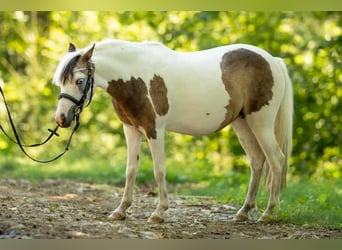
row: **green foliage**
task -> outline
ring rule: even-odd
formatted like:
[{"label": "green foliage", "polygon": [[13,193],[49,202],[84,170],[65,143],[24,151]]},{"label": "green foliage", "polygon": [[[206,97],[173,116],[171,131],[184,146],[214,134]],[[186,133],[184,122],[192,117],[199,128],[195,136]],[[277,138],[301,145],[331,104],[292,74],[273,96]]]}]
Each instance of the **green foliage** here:
[{"label": "green foliage", "polygon": [[[182,11],[154,12],[18,12],[0,12],[0,84],[5,83],[5,90],[14,118],[23,140],[29,143],[40,141],[49,127],[54,127],[53,117],[56,105],[56,99],[59,89],[51,84],[51,79],[58,61],[67,49],[70,41],[81,47],[106,38],[114,38],[138,41],[149,40],[161,41],[172,49],[184,51],[204,49],[231,43],[249,43],[264,48],[274,55],[284,58],[287,63],[294,86],[295,96],[295,115],[293,156],[291,160],[291,177],[305,176],[313,178],[341,179],[342,167],[341,147],[342,143],[342,102],[342,70],[341,63],[342,21],[340,12],[186,12]],[[226,128],[220,132],[206,137],[192,137],[166,133],[168,179],[175,182],[202,181],[228,176],[231,171],[243,173],[248,173],[248,163],[232,129]],[[93,164],[114,177],[124,175],[125,144],[121,126],[111,106],[109,97],[102,91],[97,91],[91,106],[82,113],[80,130],[75,137],[67,157],[50,166],[57,172],[62,170],[57,166],[65,166],[75,169],[75,177],[87,172],[86,166]],[[14,162],[32,166],[14,145],[1,136],[0,140],[1,160],[1,169],[15,169]],[[69,131],[61,131],[61,140],[41,149],[29,151],[34,155],[41,158],[46,158],[61,151]],[[140,181],[153,178],[150,159],[146,159],[141,165],[141,174],[137,176]],[[0,122],[9,131],[4,108],[0,101]],[[142,152],[149,157],[146,144]],[[119,166],[120,172],[110,170]],[[89,155],[94,159],[89,164]],[[20,173],[25,175],[25,169]]]}]

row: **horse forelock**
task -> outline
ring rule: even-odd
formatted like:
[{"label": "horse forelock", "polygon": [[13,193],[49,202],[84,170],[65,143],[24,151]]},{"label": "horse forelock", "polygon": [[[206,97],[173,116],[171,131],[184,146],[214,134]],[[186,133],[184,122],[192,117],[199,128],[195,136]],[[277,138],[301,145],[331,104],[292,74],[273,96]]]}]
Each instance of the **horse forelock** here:
[{"label": "horse forelock", "polygon": [[60,62],[57,68],[53,78],[53,83],[57,85],[62,84],[64,85],[69,78],[72,78],[73,74],[73,71],[77,64],[81,56],[81,54],[79,53],[69,53],[64,56],[64,57]]}]

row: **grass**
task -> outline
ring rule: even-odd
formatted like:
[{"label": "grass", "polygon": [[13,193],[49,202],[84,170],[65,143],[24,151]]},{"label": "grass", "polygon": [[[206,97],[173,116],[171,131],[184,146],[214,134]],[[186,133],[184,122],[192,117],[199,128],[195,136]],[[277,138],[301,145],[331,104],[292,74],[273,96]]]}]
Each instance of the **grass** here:
[{"label": "grass", "polygon": [[[288,186],[281,194],[281,202],[275,213],[274,220],[285,223],[306,225],[342,226],[342,180],[322,180],[317,181],[301,180],[290,180]],[[65,179],[83,181],[95,183],[108,183],[122,186],[125,179],[125,153],[112,156],[116,162],[112,164],[108,164],[109,160],[99,157],[90,159],[80,156],[76,161],[71,155],[67,155],[62,161],[58,161],[52,164],[44,165],[34,163],[21,159],[14,159],[10,157],[2,156],[0,160],[0,168],[1,178],[27,179],[30,180],[53,179]],[[177,194],[188,195],[213,196],[215,201],[225,202],[239,207],[243,203],[247,188],[249,178],[248,174],[232,172],[228,172],[220,175],[213,175],[207,162],[198,162],[194,163],[189,163],[186,168],[179,166],[168,167],[168,180],[171,191]],[[137,179],[137,183],[154,183],[152,166],[149,156],[142,156]],[[258,206],[260,210],[264,209],[267,203],[268,195],[260,186],[258,201]],[[170,163],[166,165],[174,165]]]},{"label": "grass", "polygon": [[287,189],[283,193],[283,201],[281,204],[281,209],[277,213],[279,219],[285,222],[296,223],[300,224],[329,225],[339,226],[342,227],[342,180],[331,181],[323,180],[322,181],[300,182],[296,182],[290,183]]},{"label": "grass", "polygon": [[[286,223],[302,225],[306,225],[335,226],[342,227],[342,180],[328,181],[330,180],[308,181],[290,181],[286,189],[281,192],[281,201],[278,207],[275,209],[274,220]],[[205,182],[185,185],[178,190],[179,193],[193,195],[204,195],[215,196],[222,202],[233,204],[239,206],[243,204],[248,182],[242,182],[234,186],[229,185],[229,180],[218,179],[211,182]],[[262,212],[266,207],[268,199],[268,193],[264,191],[262,187],[260,187],[257,203],[258,207]]]}]

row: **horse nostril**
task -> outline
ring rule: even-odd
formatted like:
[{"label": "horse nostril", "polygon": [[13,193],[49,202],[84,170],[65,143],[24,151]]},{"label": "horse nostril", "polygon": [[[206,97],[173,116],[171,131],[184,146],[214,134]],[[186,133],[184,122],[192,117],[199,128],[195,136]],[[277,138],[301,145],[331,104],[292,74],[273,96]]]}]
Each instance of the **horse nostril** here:
[{"label": "horse nostril", "polygon": [[56,116],[56,121],[58,125],[62,127],[65,126],[66,118],[65,114],[63,113],[58,116]]},{"label": "horse nostril", "polygon": [[66,120],[66,117],[64,113],[62,113],[61,116],[61,124],[64,125]]}]

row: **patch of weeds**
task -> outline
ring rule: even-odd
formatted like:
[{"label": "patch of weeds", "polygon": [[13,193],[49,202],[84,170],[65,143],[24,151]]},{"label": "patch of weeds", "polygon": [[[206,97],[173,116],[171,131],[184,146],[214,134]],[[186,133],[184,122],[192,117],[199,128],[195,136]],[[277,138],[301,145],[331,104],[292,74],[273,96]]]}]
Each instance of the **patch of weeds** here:
[{"label": "patch of weeds", "polygon": [[342,195],[335,191],[342,188],[342,181],[327,181],[313,182],[307,181],[303,182],[290,183],[288,187],[281,193],[282,201],[275,213],[275,217],[282,221],[289,223],[296,224],[321,225],[342,226]]}]

